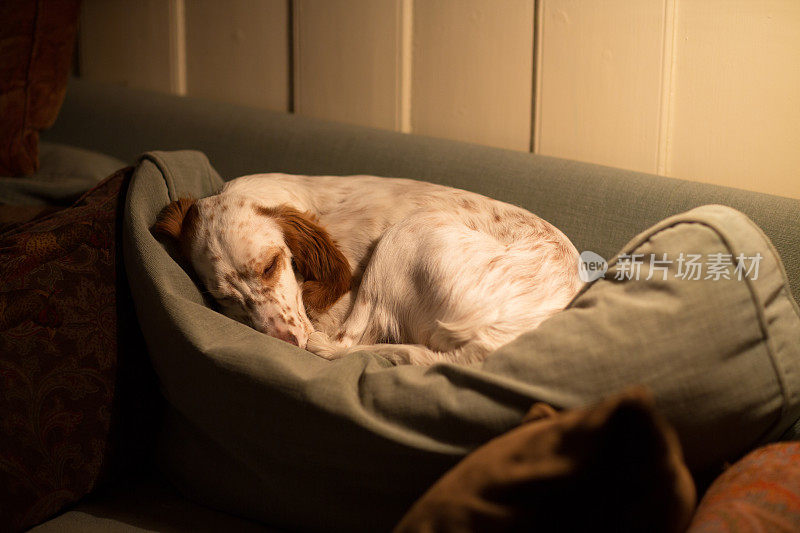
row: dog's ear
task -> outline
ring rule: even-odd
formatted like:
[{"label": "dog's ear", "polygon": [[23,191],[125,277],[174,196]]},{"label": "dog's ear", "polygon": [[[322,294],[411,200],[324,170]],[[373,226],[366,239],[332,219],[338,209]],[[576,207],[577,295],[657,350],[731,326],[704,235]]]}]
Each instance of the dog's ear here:
[{"label": "dog's ear", "polygon": [[350,289],[351,279],[350,265],[327,231],[316,223],[311,216],[286,206],[274,208],[261,208],[259,212],[276,219],[283,232],[286,243],[291,251],[298,269],[305,280],[303,287],[303,301],[307,311],[320,313],[325,311]]},{"label": "dog's ear", "polygon": [[196,200],[189,198],[181,198],[167,205],[158,215],[157,220],[152,229],[152,232],[157,235],[162,235],[171,238],[177,242],[183,254],[188,258],[188,248],[196,223],[197,211]]}]

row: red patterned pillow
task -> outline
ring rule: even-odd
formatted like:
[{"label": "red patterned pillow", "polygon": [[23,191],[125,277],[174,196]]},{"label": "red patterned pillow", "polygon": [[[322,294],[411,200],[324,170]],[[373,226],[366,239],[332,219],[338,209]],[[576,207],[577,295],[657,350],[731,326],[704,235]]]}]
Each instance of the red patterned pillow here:
[{"label": "red patterned pillow", "polygon": [[17,227],[0,235],[0,529],[16,531],[35,525],[91,491],[108,462],[109,434],[117,368],[117,318],[116,309],[115,230],[119,191],[128,174],[123,170],[106,179],[73,206]]},{"label": "red patterned pillow", "polygon": [[753,451],[728,469],[713,483],[701,501],[689,529],[690,533],[715,532],[784,532],[791,533],[800,531],[800,442],[783,442],[766,446]]},{"label": "red patterned pillow", "polygon": [[38,148],[39,132],[50,127],[56,119],[65,95],[79,17],[80,0],[3,0],[0,4],[0,175],[12,176],[33,174],[38,168]]}]

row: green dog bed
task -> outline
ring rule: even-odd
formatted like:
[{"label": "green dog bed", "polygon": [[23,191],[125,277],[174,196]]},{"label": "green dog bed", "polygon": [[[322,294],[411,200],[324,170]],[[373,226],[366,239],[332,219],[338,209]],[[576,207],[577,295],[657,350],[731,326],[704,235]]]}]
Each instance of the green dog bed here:
[{"label": "green dog bed", "polygon": [[676,261],[666,270],[650,271],[646,262],[636,278],[625,276],[626,262],[611,258],[606,275],[586,286],[567,309],[500,349],[479,365],[394,366],[376,354],[359,352],[332,363],[232,320],[212,310],[186,266],[149,232],[161,208],[181,196],[203,197],[215,193],[224,182],[199,152],[152,152],[141,159],[129,188],[124,225],[125,262],[140,321],[168,406],[158,452],[162,468],[184,493],[211,506],[276,526],[318,530],[367,531],[387,530],[439,476],[477,446],[517,425],[532,404],[540,400],[561,409],[586,405],[632,384],[644,384],[652,390],[658,408],[678,430],[688,465],[696,472],[713,470],[762,443],[778,439],[800,415],[800,315],[778,255],[766,237],[744,214],[724,206],[705,206],[668,218],[637,236],[616,257],[637,254],[676,257],[681,253],[762,256],[757,277],[679,280]]}]

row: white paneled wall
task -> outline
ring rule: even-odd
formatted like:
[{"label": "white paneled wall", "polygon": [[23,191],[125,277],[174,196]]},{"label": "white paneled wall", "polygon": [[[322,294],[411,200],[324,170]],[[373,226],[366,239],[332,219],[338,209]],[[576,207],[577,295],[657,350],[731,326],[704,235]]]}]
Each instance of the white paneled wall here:
[{"label": "white paneled wall", "polygon": [[800,1],[790,0],[539,0],[537,48],[538,87],[536,103],[535,152],[800,198]]},{"label": "white paneled wall", "polygon": [[160,91],[217,99],[282,111],[289,111],[289,56],[288,2],[283,0],[87,0],[82,3],[80,34],[80,75],[89,79]]},{"label": "white paneled wall", "polygon": [[411,129],[418,133],[526,151],[530,149],[532,106],[534,3],[530,0],[416,0],[414,4],[411,107]]},{"label": "white paneled wall", "polygon": [[661,54],[664,41],[665,14],[662,0],[608,0],[587,2],[580,0],[545,0],[540,3],[540,35],[538,57],[539,79],[535,150],[539,153],[615,166],[653,173],[656,169],[659,132],[662,65]]},{"label": "white paneled wall", "polygon": [[132,0],[122,1],[89,0],[83,2],[80,26],[80,70],[83,77],[95,80],[160,91],[180,93],[182,89],[179,75],[181,58],[177,39],[180,0]]},{"label": "white paneled wall", "polygon": [[705,0],[701,2],[679,2],[675,14],[675,46],[672,69],[669,134],[665,173],[682,178],[693,178],[755,190],[766,190],[800,198],[800,0]]},{"label": "white paneled wall", "polygon": [[288,4],[286,0],[243,0],[231,1],[209,0],[186,0],[185,8],[186,91],[188,95],[236,102],[252,106],[283,111],[289,110],[289,67]]},{"label": "white paneled wall", "polygon": [[316,117],[390,129],[400,129],[402,62],[401,46],[402,24],[401,2],[394,0],[294,0],[294,64],[295,112]]},{"label": "white paneled wall", "polygon": [[786,195],[800,198],[800,2],[794,0],[406,0],[84,0],[80,44],[80,75],[92,79],[267,108],[357,124],[437,136]]}]

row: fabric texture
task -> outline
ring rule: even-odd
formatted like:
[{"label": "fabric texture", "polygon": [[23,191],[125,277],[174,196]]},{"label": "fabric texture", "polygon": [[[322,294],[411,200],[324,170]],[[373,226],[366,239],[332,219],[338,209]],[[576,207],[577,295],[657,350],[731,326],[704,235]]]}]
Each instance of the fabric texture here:
[{"label": "fabric texture", "polygon": [[706,206],[669,218],[634,238],[622,251],[645,254],[713,253],[762,255],[758,279],[679,280],[674,263],[663,281],[642,267],[640,279],[614,279],[622,268],[612,259],[607,275],[584,289],[567,309],[495,352],[482,365],[393,366],[377,355],[361,352],[331,363],[213,312],[188,270],[181,267],[149,231],[159,211],[170,201],[185,196],[202,197],[216,192],[223,182],[204,156],[196,152],[151,152],[139,163],[128,194],[124,230],[125,260],[139,318],[168,406],[159,448],[161,466],[184,493],[214,507],[280,527],[335,530],[384,530],[392,527],[415,499],[447,470],[480,444],[515,427],[533,403],[541,401],[560,409],[583,407],[631,384],[642,383],[653,391],[656,407],[678,431],[688,465],[696,471],[718,468],[760,443],[777,439],[797,417],[800,404],[800,317],[779,258],[768,239],[746,216],[726,206]]},{"label": "fabric texture", "polygon": [[126,165],[121,160],[96,152],[62,144],[50,143],[44,141],[39,143],[39,168],[36,173],[23,179],[0,176],[0,204],[23,206],[37,206],[68,207],[79,199],[81,195],[98,184],[102,180]]},{"label": "fabric texture", "polygon": [[557,412],[545,404],[536,404],[527,415],[522,425],[478,448],[435,483],[412,507],[395,529],[395,533],[490,531],[543,531],[684,532],[694,511],[696,491],[691,475],[683,462],[682,454],[675,431],[654,412],[651,398],[644,389],[635,389],[614,396],[591,408]]},{"label": "fabric texture", "polygon": [[39,132],[51,126],[56,118],[65,94],[76,35],[80,4],[79,0],[4,0],[0,5],[0,176],[30,175],[38,169],[38,146]]},{"label": "fabric texture", "polygon": [[715,533],[720,531],[737,532],[752,532],[763,531],[792,533],[800,530],[800,442],[772,444],[755,450],[726,470],[711,486],[702,499],[689,528],[689,533]]},{"label": "fabric texture", "polygon": [[115,235],[118,194],[130,171],[120,171],[98,185],[74,206],[20,226],[0,235],[0,422],[0,523],[5,531],[17,531],[35,525],[86,494],[95,486],[107,462],[117,369],[117,275]]}]

